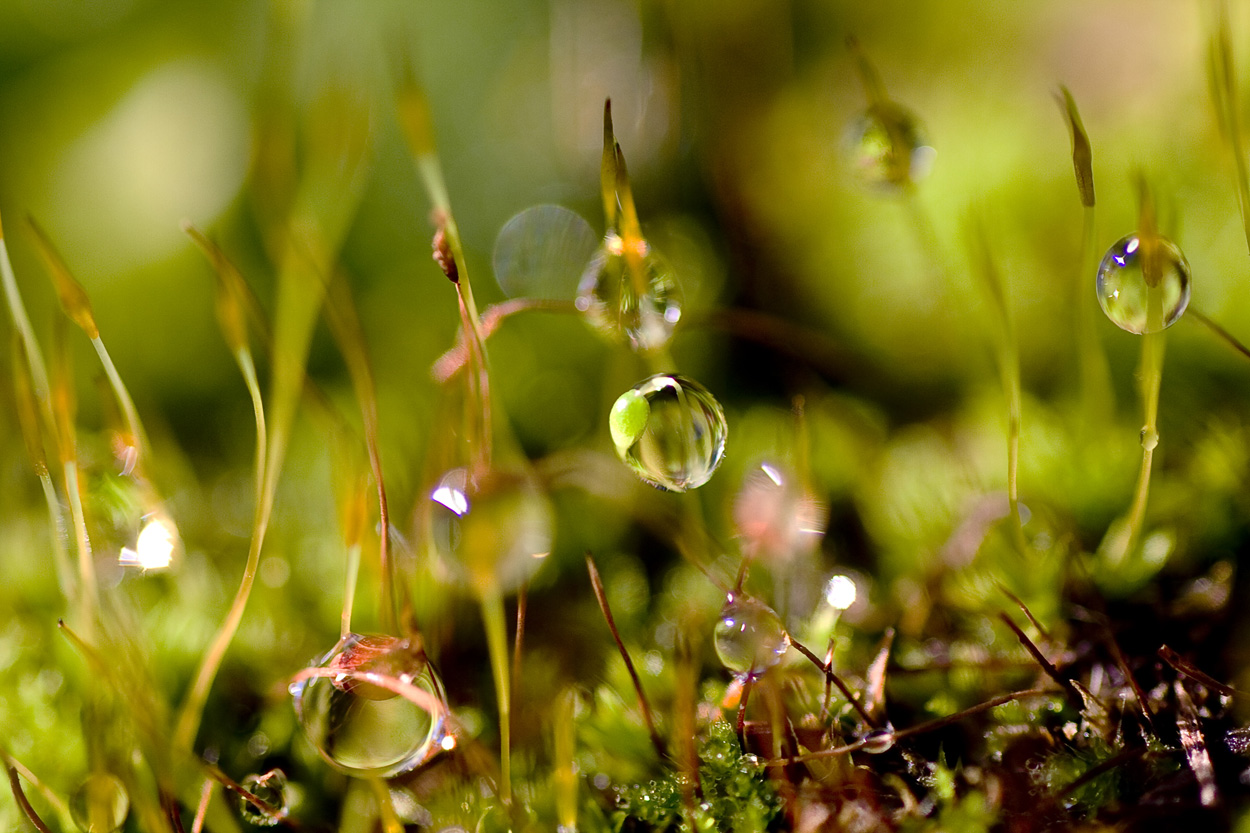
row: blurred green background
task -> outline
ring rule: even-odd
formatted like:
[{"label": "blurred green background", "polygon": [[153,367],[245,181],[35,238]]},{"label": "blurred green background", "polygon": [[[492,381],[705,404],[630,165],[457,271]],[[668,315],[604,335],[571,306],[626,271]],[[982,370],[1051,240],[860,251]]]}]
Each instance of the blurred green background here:
[{"label": "blurred green background", "polygon": [[[251,408],[212,314],[212,271],[179,227],[184,218],[213,233],[271,311],[275,270],[264,236],[322,128],[339,117],[368,125],[367,168],[359,193],[341,194],[350,219],[339,259],[355,295],[378,380],[383,459],[399,534],[412,539],[414,509],[430,482],[425,453],[446,432],[430,367],[457,334],[456,297],[430,256],[431,211],[394,115],[394,83],[408,60],[428,93],[440,155],[480,306],[505,298],[491,273],[494,239],[508,218],[533,204],[562,203],[603,230],[598,185],[602,104],[609,95],[645,231],[676,265],[688,301],[673,360],[719,396],[730,418],[729,462],[700,496],[711,533],[732,562],[731,503],[745,473],[765,457],[806,458],[813,489],[828,512],[829,536],[807,570],[818,576],[841,564],[877,579],[869,632],[892,622],[943,564],[956,572],[948,601],[979,610],[991,594],[954,536],[1006,482],[1005,410],[993,350],[996,324],[972,256],[978,223],[1004,280],[1019,342],[1025,397],[1020,490],[1055,561],[1036,571],[987,564],[1048,618],[1060,609],[1059,561],[1094,551],[1107,525],[1127,507],[1139,456],[1135,371],[1139,341],[1097,315],[1096,335],[1110,363],[1112,407],[1099,411],[1080,400],[1078,305],[1094,305],[1093,260],[1136,225],[1138,176],[1151,183],[1164,228],[1193,265],[1193,308],[1250,338],[1249,259],[1237,203],[1233,160],[1215,117],[1206,72],[1215,7],[1162,0],[858,3],[829,0],[514,0],[392,2],[12,0],[0,4],[0,212],[13,264],[37,330],[48,344],[57,305],[23,218],[36,218],[91,296],[100,330],[156,441],[157,480],[184,532],[185,560],[169,573],[110,579],[132,605],[161,689],[175,700],[230,598],[244,557],[250,520]],[[667,573],[672,544],[632,530],[633,515],[666,512],[620,469],[587,464],[611,454],[605,415],[614,398],[649,371],[570,315],[532,313],[509,320],[491,341],[496,390],[524,450],[537,461],[575,460],[587,492],[563,491],[556,557],[535,592],[572,600],[535,619],[536,665],[573,673],[580,659],[542,641],[597,615],[580,571],[582,550],[601,552],[630,638],[664,648],[666,605],[718,607],[715,588]],[[290,741],[291,716],[280,716],[282,679],[334,641],[342,570],[325,436],[301,422],[253,604],[211,707],[210,744],[245,746],[263,713],[269,745]],[[1130,593],[1161,570],[1180,581],[1234,558],[1246,541],[1247,362],[1187,317],[1171,329],[1163,386],[1161,455],[1148,527],[1165,536],[1163,559],[1111,588]],[[6,585],[0,592],[0,672],[9,678],[5,728],[12,753],[40,761],[39,740],[73,711],[62,686],[77,662],[53,634],[60,613],[37,482],[29,473],[8,385],[0,395],[0,500]],[[936,151],[932,173],[905,195],[864,187],[848,155],[846,132],[868,104],[847,39],[857,37],[890,95],[919,116]],[[473,613],[418,587],[455,695],[466,700],[487,679]],[[1093,144],[1098,206],[1093,258],[1081,252],[1082,215],[1057,90],[1070,88]],[[73,332],[86,457],[107,482],[104,424],[90,347]],[[308,371],[350,415],[356,409],[345,368],[323,326],[315,338]],[[1233,53],[1250,67],[1250,9],[1232,9]],[[1216,647],[1216,676],[1245,675],[1244,649]],[[777,606],[793,625],[806,617],[798,584]],[[790,408],[805,397],[809,446],[796,437]]]}]

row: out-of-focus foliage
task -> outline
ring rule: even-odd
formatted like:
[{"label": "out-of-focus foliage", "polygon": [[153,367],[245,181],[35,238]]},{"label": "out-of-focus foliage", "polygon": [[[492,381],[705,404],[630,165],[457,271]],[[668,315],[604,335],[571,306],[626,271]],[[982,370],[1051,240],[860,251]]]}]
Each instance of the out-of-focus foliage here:
[{"label": "out-of-focus foliage", "polygon": [[[161,829],[171,807],[190,826],[203,783],[230,784],[282,767],[289,818],[310,829],[552,829],[574,818],[582,830],[826,829],[985,830],[1007,819],[1035,830],[1193,815],[1209,825],[1246,824],[1246,584],[1237,561],[1249,538],[1250,364],[1202,321],[1250,339],[1250,307],[1238,302],[1250,273],[1233,151],[1250,61],[1250,12],[1228,10],[1229,78],[1219,75],[1221,7],[1167,2],[766,2],[189,0],[17,0],[0,4],[0,207],[5,243],[34,329],[54,368],[73,367],[78,485],[101,598],[95,635],[75,594],[72,501],[49,436],[50,486],[66,525],[56,530],[23,441],[20,372],[0,387],[0,754],[16,762],[37,813],[69,830],[71,798],[90,773],[116,769],[132,797],[127,830]],[[214,273],[180,226],[206,229],[257,295],[250,326],[262,389],[270,389],[269,321],[282,318],[277,276],[305,255],[353,298],[376,383],[378,443],[402,596],[446,687],[456,747],[417,773],[374,787],[330,769],[301,733],[285,684],[338,639],[350,523],[361,546],[355,630],[387,630],[374,489],[364,464],[369,405],[326,324],[312,332],[308,376],[248,606],[211,689],[191,755],[168,751],[176,715],[244,574],[256,496],[252,405],[214,320]],[[475,604],[429,556],[428,500],[466,433],[464,375],[436,379],[462,329],[456,294],[429,252],[438,225],[395,112],[397,89],[415,80],[424,94],[478,309],[533,294],[545,305],[496,320],[487,343],[497,445],[554,504],[554,544],[528,585],[512,720],[513,813],[495,801],[499,732],[487,636]],[[599,188],[603,102],[608,97],[645,235],[681,283],[682,315],[668,354],[641,356],[603,338],[572,310],[578,267],[604,230]],[[1191,311],[1167,331],[1155,456],[1143,523],[1123,554],[1106,543],[1131,504],[1142,458],[1138,358],[1142,342],[1098,314],[1093,272],[1102,253],[1143,218],[1139,178],[1155,197],[1160,231],[1179,245],[1193,270]],[[645,487],[615,457],[608,415],[618,396],[652,373],[679,371],[712,391],[729,419],[725,462],[706,485],[683,497]],[[729,590],[758,598],[859,698],[853,703],[795,648],[759,679],[735,680],[718,664],[712,638]],[[103,342],[143,416],[151,451],[141,478],[119,464],[124,421],[91,342],[64,322],[27,214],[40,224],[88,295]],[[176,560],[168,571],[118,566],[156,502],[177,524]],[[1068,89],[1090,139],[1097,207],[1081,206],[1060,84]],[[650,728],[583,568],[588,550],[601,569],[605,599],[655,716]],[[277,817],[216,790],[205,825],[218,833]],[[560,233],[533,246],[499,232],[519,211],[559,203],[590,223],[551,208],[529,215],[525,234]],[[1009,479],[1012,370],[1019,359],[1019,482]],[[932,149],[864,177],[895,137]],[[0,341],[6,368],[24,363],[7,305]],[[1011,692],[1038,690],[950,724],[927,724]],[[584,693],[566,719],[552,706],[571,686]],[[27,823],[5,792],[0,827]],[[76,647],[58,619],[105,656]],[[552,738],[574,733],[570,763]],[[553,277],[522,257],[560,265]]]}]

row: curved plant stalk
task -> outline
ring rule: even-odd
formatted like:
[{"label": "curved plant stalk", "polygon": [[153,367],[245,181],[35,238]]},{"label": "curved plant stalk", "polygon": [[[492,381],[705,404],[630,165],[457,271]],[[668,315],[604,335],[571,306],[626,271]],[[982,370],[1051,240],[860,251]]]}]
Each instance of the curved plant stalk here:
[{"label": "curved plant stalk", "polygon": [[1077,344],[1082,397],[1091,425],[1103,422],[1113,409],[1113,388],[1106,356],[1096,332],[1097,312],[1089,301],[1087,276],[1093,273],[1096,265],[1094,242],[1096,235],[1096,197],[1092,164],[1092,145],[1084,126],[1075,100],[1068,88],[1061,85],[1056,96],[1070,136],[1075,180],[1083,210],[1083,219],[1079,268],[1073,290],[1073,301],[1078,332]]},{"label": "curved plant stalk", "polygon": [[[258,470],[257,480],[261,485],[248,559],[238,591],[208,651],[203,656],[180,712],[174,736],[175,748],[186,751],[192,747],[211,685],[242,618],[253,585],[298,404],[306,384],[305,367],[316,320],[325,299],[328,277],[352,216],[363,181],[369,124],[366,102],[356,100],[339,88],[330,88],[309,106],[308,160],[285,227],[275,232],[280,258],[274,332],[272,378],[262,472]],[[243,311],[232,311],[227,340],[236,340]],[[236,270],[218,269],[218,274],[241,295]],[[245,378],[254,378],[254,369],[244,371]],[[253,389],[254,408],[260,399]]]},{"label": "curved plant stalk", "polygon": [[2,220],[0,220],[0,279],[15,328],[24,348],[35,392],[49,425],[53,424],[50,406],[50,389],[48,373],[36,338],[18,288],[10,260],[4,235]]},{"label": "curved plant stalk", "polygon": [[40,253],[50,274],[62,308],[67,316],[86,334],[100,360],[111,388],[123,413],[129,437],[125,438],[130,449],[125,458],[123,475],[140,472],[147,455],[148,443],[134,402],[101,338],[88,295],[83,287],[73,276],[47,235],[33,218],[28,217],[27,222]]}]

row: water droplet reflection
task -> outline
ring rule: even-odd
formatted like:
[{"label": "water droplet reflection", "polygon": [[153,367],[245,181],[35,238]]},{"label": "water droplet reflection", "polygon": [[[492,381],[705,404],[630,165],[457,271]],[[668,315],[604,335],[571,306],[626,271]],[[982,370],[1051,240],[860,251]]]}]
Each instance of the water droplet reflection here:
[{"label": "water droplet reflection", "polygon": [[117,777],[109,773],[97,772],[86,778],[70,799],[70,810],[73,820],[83,833],[113,833],[122,827],[128,814],[130,803],[126,788]]},{"label": "water droplet reflection", "polygon": [[281,769],[273,769],[261,775],[250,775],[243,779],[241,786],[265,804],[263,808],[249,799],[239,796],[240,815],[248,822],[256,826],[269,827],[278,824],[287,813],[288,809],[285,787],[288,780]]},{"label": "water droplet reflection", "polygon": [[913,184],[928,175],[937,152],[930,146],[921,122],[910,110],[892,101],[884,101],[869,108],[851,125],[847,140],[852,164],[859,178],[868,185],[892,189],[900,189]]},{"label": "water droplet reflection", "polygon": [[610,429],[618,455],[644,482],[661,489],[678,492],[701,486],[709,480],[723,458],[727,429],[724,413],[714,396],[698,382],[675,374],[661,374],[648,378],[618,398],[610,415]]},{"label": "water droplet reflection", "polygon": [[[1120,239],[1108,251],[1099,265],[1096,282],[1098,300],[1106,316],[1120,328],[1132,333],[1141,334],[1160,331],[1172,325],[1184,312],[1190,300],[1190,267],[1180,249],[1171,241],[1156,235],[1152,254],[1135,233]],[[1152,322],[1149,307],[1150,295],[1158,297],[1158,312]]]},{"label": "water droplet reflection", "polygon": [[770,607],[754,599],[738,594],[730,594],[715,628],[714,643],[717,654],[728,670],[747,676],[757,676],[777,664],[790,646],[790,638],[778,614]]},{"label": "water droplet reflection", "polygon": [[533,576],[551,551],[553,538],[553,511],[549,500],[533,478],[521,471],[489,470],[475,476],[466,468],[456,468],[444,475],[430,494],[429,537],[439,563],[451,580],[480,594],[492,589],[505,592],[514,589]]},{"label": "water droplet reflection", "polygon": [[647,351],[658,349],[667,343],[681,315],[681,301],[679,287],[671,266],[642,238],[627,240],[611,231],[584,269],[575,305],[597,329],[625,340],[636,350]]},{"label": "water droplet reflection", "polygon": [[[415,769],[436,755],[446,734],[447,707],[442,683],[420,647],[410,640],[387,636],[348,634],[315,665],[323,674],[294,682],[290,688],[299,720],[313,746],[330,764],[351,775],[386,778]],[[390,688],[352,676],[366,673],[416,690],[422,697],[400,695]]]}]

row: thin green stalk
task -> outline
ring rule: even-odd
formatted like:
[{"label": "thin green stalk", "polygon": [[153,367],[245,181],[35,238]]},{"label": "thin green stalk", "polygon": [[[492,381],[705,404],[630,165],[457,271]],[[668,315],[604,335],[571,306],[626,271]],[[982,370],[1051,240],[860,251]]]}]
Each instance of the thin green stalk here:
[{"label": "thin green stalk", "polygon": [[49,400],[50,392],[48,373],[36,338],[19,292],[7,249],[2,226],[0,224],[0,278],[15,327],[24,345],[35,391],[51,425]]},{"label": "thin green stalk", "polygon": [[98,333],[91,342],[104,368],[106,376],[121,407],[130,433],[136,446],[136,460],[146,460],[147,439],[144,433],[136,407],[109,354]]},{"label": "thin green stalk", "polygon": [[1236,74],[1233,60],[1227,3],[1219,2],[1217,29],[1211,43],[1208,68],[1208,75],[1219,123],[1228,142],[1234,159],[1236,184],[1239,207],[1248,248],[1250,248],[1250,174],[1248,170],[1241,130],[1240,107],[1236,85]]},{"label": "thin green stalk", "polygon": [[257,435],[255,465],[257,490],[251,542],[243,576],[231,606],[209,649],[202,659],[193,684],[179,713],[174,735],[175,749],[186,751],[192,748],[213,679],[242,619],[258,568],[260,555],[272,510],[274,490],[270,485],[266,469],[267,427],[259,384],[250,350],[241,347],[235,354],[252,401]]},{"label": "thin green stalk", "polygon": [[345,577],[344,598],[341,619],[341,627],[340,638],[347,636],[351,632],[351,622],[361,557],[361,546],[359,542],[347,549],[347,561]]},{"label": "thin green stalk", "polygon": [[50,473],[46,468],[38,473],[48,510],[53,532],[53,553],[62,592],[68,598],[73,582],[72,578],[73,570],[66,551],[64,539],[65,533],[64,521],[59,502]]},{"label": "thin green stalk", "polygon": [[506,804],[511,804],[510,701],[510,691],[507,629],[502,595],[495,587],[484,592],[480,600],[497,698],[500,739],[500,798]]},{"label": "thin green stalk", "polygon": [[1007,303],[1005,283],[991,256],[984,228],[979,226],[973,231],[980,250],[981,274],[997,320],[999,330],[996,347],[997,359],[1008,412],[1007,448],[1007,486],[1013,537],[1020,554],[1028,554],[1029,548],[1020,511],[1018,485],[1020,436],[1022,417],[1022,398],[1018,343],[1010,310]]},{"label": "thin green stalk", "polygon": [[1093,274],[1096,265],[1094,245],[1096,225],[1095,207],[1085,206],[1081,245],[1081,266],[1074,289],[1074,298],[1078,331],[1079,366],[1082,399],[1087,415],[1086,424],[1102,424],[1114,410],[1114,390],[1107,358],[1097,334],[1097,309],[1091,300],[1087,282],[1089,275]]},{"label": "thin green stalk", "polygon": [[85,516],[79,490],[77,461],[69,458],[63,462],[63,468],[67,499],[69,503],[77,548],[79,580],[77,601],[82,630],[87,639],[92,639],[95,631],[95,620],[98,607],[98,589],[91,546],[85,520]]},{"label": "thin green stalk", "polygon": [[1157,425],[1158,406],[1165,342],[1161,328],[1163,317],[1163,291],[1151,286],[1147,290],[1147,331],[1143,336],[1139,373],[1140,388],[1143,406],[1144,422],[1141,432],[1142,459],[1131,505],[1122,527],[1111,541],[1107,554],[1111,564],[1119,564],[1132,552],[1140,536],[1148,501],[1154,452],[1159,440]]}]

